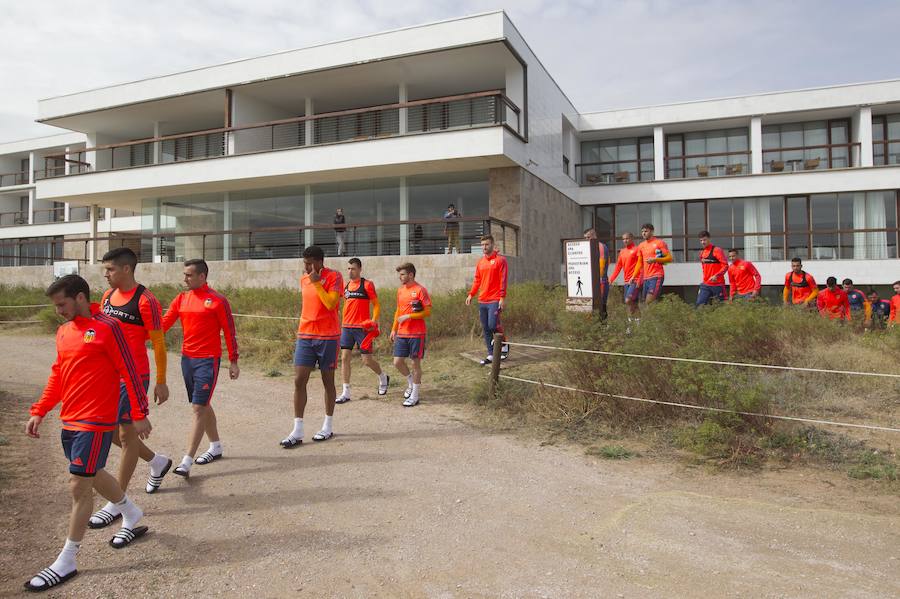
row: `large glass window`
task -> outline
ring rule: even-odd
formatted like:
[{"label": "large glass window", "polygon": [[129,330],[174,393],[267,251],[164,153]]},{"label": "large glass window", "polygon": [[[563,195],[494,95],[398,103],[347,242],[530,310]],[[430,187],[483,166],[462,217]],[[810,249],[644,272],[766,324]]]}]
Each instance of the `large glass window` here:
[{"label": "large glass window", "polygon": [[667,178],[684,178],[749,174],[749,135],[747,127],[730,129],[667,135]]},{"label": "large glass window", "polygon": [[763,164],[764,172],[777,172],[850,167],[849,121],[845,119],[826,121],[816,121],[763,126],[762,132]]},{"label": "large glass window", "polygon": [[900,114],[873,117],[873,143],[874,165],[891,165],[900,164]]},{"label": "large glass window", "polygon": [[[313,206],[313,224],[329,226],[325,228],[315,228],[313,235],[313,243],[325,249],[327,255],[337,255],[337,232],[333,227],[337,209],[342,208],[346,224],[344,234],[347,254],[370,255],[399,254],[400,238],[400,226],[395,222],[399,220],[400,187],[398,179],[381,179],[312,186]],[[394,222],[395,224],[375,226],[378,222]]]},{"label": "large glass window", "polygon": [[652,137],[643,137],[581,142],[582,163],[578,165],[578,179],[581,184],[619,183],[639,181],[652,181],[654,177],[654,154]]},{"label": "large glass window", "polygon": [[455,223],[444,223],[442,219],[449,205],[453,204],[463,218],[480,218],[475,221],[465,221],[458,223],[459,240],[456,247],[464,253],[480,251],[479,239],[489,226],[481,218],[489,215],[489,189],[486,171],[416,176],[407,178],[409,205],[409,219],[438,221],[414,226],[409,233],[410,253],[443,253],[449,250],[450,241],[455,242]]}]

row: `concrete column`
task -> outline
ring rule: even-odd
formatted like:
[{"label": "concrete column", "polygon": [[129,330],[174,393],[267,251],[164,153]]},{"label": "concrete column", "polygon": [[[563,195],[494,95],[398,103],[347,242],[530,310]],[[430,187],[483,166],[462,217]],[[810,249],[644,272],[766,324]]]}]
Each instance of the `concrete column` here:
[{"label": "concrete column", "polygon": [[[408,131],[408,108],[401,108],[399,111],[399,134],[404,136]],[[398,93],[398,100],[400,103],[404,103],[408,102],[408,91],[406,83],[400,83]],[[401,240],[403,237],[402,229],[401,232]],[[406,252],[401,251],[401,254],[405,254]],[[401,241],[401,248],[403,246],[403,242]]]},{"label": "concrete column", "polygon": [[858,148],[854,148],[851,157],[851,166],[870,167],[874,165],[873,137],[872,124],[872,110],[870,106],[862,106],[853,114],[851,125],[852,141],[861,144]]},{"label": "concrete column", "polygon": [[90,235],[91,239],[88,244],[88,264],[94,264],[96,261],[96,241],[93,239],[97,237],[98,206],[94,204],[89,207],[89,213]]},{"label": "concrete column", "polygon": [[759,174],[763,172],[762,129],[761,117],[752,117],[750,123],[750,139],[751,161],[750,170],[752,174]]},{"label": "concrete column", "polygon": [[[152,153],[153,151],[153,164],[160,164],[162,160],[162,147],[161,142],[153,142]],[[161,136],[161,122],[155,120],[154,125],[154,131],[153,135],[155,139]]]},{"label": "concrete column", "polygon": [[34,220],[35,198],[35,188],[29,189],[28,210],[28,216],[27,220],[28,224],[34,224]]},{"label": "concrete column", "polygon": [[70,222],[70,205],[67,201],[64,205],[64,222]]},{"label": "concrete column", "polygon": [[[151,230],[153,235],[159,235],[161,228],[161,200],[157,199],[153,207],[151,216],[152,220]],[[153,262],[157,262],[157,256],[161,255],[161,241],[159,237],[152,237],[152,257]]]},{"label": "concrete column", "polygon": [[34,152],[29,152],[29,162],[28,183],[33,186],[35,179],[34,173],[35,169],[35,157]]},{"label": "concrete column", "polygon": [[[225,192],[223,200],[223,227],[225,231],[230,231],[232,228],[232,215],[229,192]],[[228,233],[223,234],[223,260],[231,260],[232,236],[229,232]]]},{"label": "concrete column", "polygon": [[[400,220],[407,220],[409,217],[409,201],[407,181],[406,177],[400,177],[399,198],[399,216]],[[401,225],[399,237],[400,241],[400,255],[409,255],[409,225]],[[378,250],[379,255],[382,254],[380,246]]]},{"label": "concrete column", "polygon": [[665,160],[666,151],[665,144],[665,138],[664,131],[662,126],[657,126],[653,128],[654,146],[654,180],[664,180],[666,169]]},{"label": "concrete column", "polygon": [[[305,201],[304,224],[307,226],[314,224],[314,217],[313,204],[314,198],[311,190],[311,186],[307,185],[305,187]],[[313,245],[313,230],[307,228],[304,232],[304,245],[307,246]]]},{"label": "concrete column", "polygon": [[[308,119],[305,123],[305,145],[308,146],[313,145],[314,137],[314,121]],[[305,111],[304,116],[308,117],[313,116],[314,112],[313,98],[306,97],[305,102]]]}]

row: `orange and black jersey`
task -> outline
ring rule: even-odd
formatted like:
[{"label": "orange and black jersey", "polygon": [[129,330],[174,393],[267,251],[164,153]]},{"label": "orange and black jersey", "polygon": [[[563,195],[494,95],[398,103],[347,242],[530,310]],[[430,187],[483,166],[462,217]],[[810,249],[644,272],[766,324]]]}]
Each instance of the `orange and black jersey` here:
[{"label": "orange and black jersey", "polygon": [[42,396],[31,408],[30,414],[43,417],[58,404],[62,403],[60,415],[65,430],[103,431],[114,430],[118,419],[120,380],[125,384],[131,403],[132,420],[143,420],[148,412],[147,399],[131,350],[121,327],[117,321],[99,312],[99,306],[93,304],[94,317],[88,318],[79,316],[59,327],[56,335],[57,357]]},{"label": "orange and black jersey", "polygon": [[146,342],[149,337],[149,331],[162,330],[162,311],[161,306],[153,294],[142,285],[137,285],[134,289],[124,292],[117,290],[109,289],[104,292],[100,303],[102,312],[120,323],[130,347],[140,375],[147,375],[151,371],[146,350]]},{"label": "orange and black jersey", "polygon": [[702,284],[709,286],[725,286],[725,274],[728,269],[728,262],[723,250],[711,244],[700,250],[699,255],[702,272]]},{"label": "orange and black jersey", "polygon": [[792,271],[786,275],[783,294],[785,303],[789,300],[793,304],[800,304],[812,299],[818,294],[818,288],[815,279],[808,273],[801,270],[800,274],[796,274]]}]

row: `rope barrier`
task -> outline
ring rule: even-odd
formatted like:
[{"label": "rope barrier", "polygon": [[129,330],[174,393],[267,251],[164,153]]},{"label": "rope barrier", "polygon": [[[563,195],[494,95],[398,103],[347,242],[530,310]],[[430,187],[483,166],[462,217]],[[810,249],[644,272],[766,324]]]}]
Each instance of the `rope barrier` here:
[{"label": "rope barrier", "polygon": [[272,319],[297,321],[299,317],[268,316],[266,315],[259,315],[236,313],[232,313],[233,316],[252,318]]},{"label": "rope barrier", "polygon": [[41,323],[44,321],[36,320],[25,320],[21,321],[0,321],[0,325],[11,324],[32,324]]},{"label": "rope barrier", "polygon": [[552,350],[635,358],[694,363],[699,363],[754,368],[836,374],[877,377],[900,379],[900,374],[866,372],[824,369],[748,363],[661,356],[648,355],[585,349],[570,348],[511,342],[505,342],[511,346],[516,346]]},{"label": "rope barrier", "polygon": [[49,307],[53,304],[37,304],[33,305],[6,305],[0,306],[0,309],[13,309],[36,308]]},{"label": "rope barrier", "polygon": [[847,423],[800,417],[794,417],[730,410],[722,408],[709,407],[683,403],[649,399],[591,391],[525,379],[508,375],[500,374],[500,378],[547,387],[598,396],[691,409],[706,411],[789,421],[872,430],[900,433],[900,428],[895,428],[872,425]]}]

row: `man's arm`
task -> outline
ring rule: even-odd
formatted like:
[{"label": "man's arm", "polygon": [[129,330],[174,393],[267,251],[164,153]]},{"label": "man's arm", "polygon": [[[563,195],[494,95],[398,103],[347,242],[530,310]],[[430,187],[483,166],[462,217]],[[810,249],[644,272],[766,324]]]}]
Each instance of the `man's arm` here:
[{"label": "man's arm", "polygon": [[750,264],[750,271],[754,282],[754,286],[753,291],[754,295],[758,295],[761,291],[761,275],[754,265]]},{"label": "man's arm", "polygon": [[618,257],[612,274],[609,278],[610,283],[614,282],[618,275],[623,269],[624,260],[621,251]]},{"label": "man's arm", "polygon": [[168,398],[169,392],[166,384],[167,366],[167,351],[164,333],[162,329],[162,310],[158,300],[146,289],[139,304],[139,309],[149,338],[153,347],[154,359],[156,367],[156,386],[154,390],[154,397],[157,404],[164,403]]},{"label": "man's arm", "polygon": [[783,291],[783,303],[787,305],[790,303],[790,274],[786,276],[785,283]]},{"label": "man's arm", "polygon": [[466,305],[470,305],[472,300],[478,293],[481,287],[482,277],[481,273],[481,269],[476,265],[473,283],[467,296],[466,301]]},{"label": "man's arm", "polygon": [[725,281],[725,276],[728,269],[728,264],[727,259],[722,249],[717,246],[714,251],[715,256],[719,261],[720,266],[719,271],[714,273],[709,280],[718,282],[720,279],[723,284]]},{"label": "man's arm", "polygon": [[379,320],[381,307],[379,299],[377,294],[375,290],[374,284],[372,284],[370,288],[371,292],[372,302],[372,313],[371,320],[377,324]]},{"label": "man's arm", "polygon": [[238,345],[236,337],[236,329],[230,304],[224,296],[221,296],[221,300],[218,304],[218,308],[216,312],[217,318],[224,335],[229,357],[229,361],[233,364],[237,362],[239,358]]},{"label": "man's arm", "polygon": [[635,262],[635,266],[632,273],[632,280],[639,282],[641,278],[640,276],[643,268],[643,256],[639,251],[636,256]]},{"label": "man's arm", "polygon": [[56,359],[51,367],[51,371],[41,397],[30,407],[30,415],[42,418],[58,404],[62,399],[62,391],[60,381],[60,358],[58,354]]},{"label": "man's arm", "polygon": [[183,294],[179,293],[171,302],[162,319],[162,330],[165,332],[169,330],[174,324],[176,320],[178,320],[180,313],[180,302],[181,304]]},{"label": "man's arm", "polygon": [[129,398],[131,407],[130,413],[133,421],[137,422],[145,419],[149,411],[147,397],[135,365],[134,357],[118,322],[111,318],[98,316],[98,321],[109,327],[110,335],[106,336],[103,347],[107,355],[111,360],[119,374],[121,380],[125,383]]},{"label": "man's arm", "polygon": [[[508,264],[505,257],[501,257],[499,266],[500,272],[499,308],[502,309],[505,304],[505,299],[507,295],[508,277]],[[430,312],[430,305],[429,310]]]},{"label": "man's arm", "polygon": [[819,291],[818,287],[813,284],[812,289],[812,291],[808,298],[804,301],[804,304],[808,305],[819,296]]},{"label": "man's arm", "polygon": [[391,331],[390,335],[390,339],[393,340],[397,334],[399,323],[400,308],[398,306],[394,314]]}]

